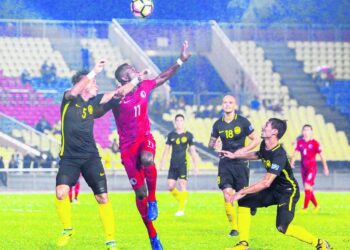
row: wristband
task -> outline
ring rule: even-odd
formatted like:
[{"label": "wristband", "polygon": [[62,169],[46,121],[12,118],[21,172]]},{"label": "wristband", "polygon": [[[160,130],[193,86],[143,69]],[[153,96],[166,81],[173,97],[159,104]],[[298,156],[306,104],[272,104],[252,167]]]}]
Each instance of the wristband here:
[{"label": "wristband", "polygon": [[140,83],[140,82],[138,77],[134,78],[129,82],[135,87]]},{"label": "wristband", "polygon": [[179,66],[182,66],[183,62],[184,63],[179,57],[176,62]]},{"label": "wristband", "polygon": [[95,78],[97,74],[93,71],[92,71],[87,74],[87,78],[91,80]]}]

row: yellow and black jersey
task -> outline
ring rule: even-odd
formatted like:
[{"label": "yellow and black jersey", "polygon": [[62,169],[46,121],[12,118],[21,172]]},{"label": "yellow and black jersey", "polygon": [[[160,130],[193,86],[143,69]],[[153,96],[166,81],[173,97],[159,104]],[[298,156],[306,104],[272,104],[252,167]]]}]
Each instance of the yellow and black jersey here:
[{"label": "yellow and black jersey", "polygon": [[61,135],[62,133],[60,156],[62,158],[88,158],[96,156],[99,157],[99,155],[93,135],[94,115],[95,108],[98,106],[104,94],[100,94],[88,100],[89,101],[84,101],[80,95],[72,99],[68,100],[63,96],[61,107]]},{"label": "yellow and black jersey", "polygon": [[222,144],[222,149],[233,152],[245,146],[245,141],[246,137],[250,135],[254,130],[254,129],[250,122],[245,117],[235,114],[234,118],[231,122],[227,123],[223,117],[219,119],[214,123],[211,135],[211,137],[217,138],[220,137]]},{"label": "yellow and black jersey", "polygon": [[179,163],[186,162],[186,156],[188,147],[194,145],[194,139],[192,133],[191,133],[187,131],[183,133],[179,134],[175,131],[173,131],[168,134],[166,142],[167,145],[172,145],[171,163]]},{"label": "yellow and black jersey", "polygon": [[276,147],[271,150],[266,150],[265,146],[265,142],[263,141],[260,146],[260,150],[258,152],[258,156],[262,161],[263,165],[269,174],[270,173],[277,175],[276,179],[273,182],[269,188],[273,190],[279,192],[287,191],[292,191],[296,192],[298,188],[298,184],[293,174],[293,172],[285,150],[282,145],[278,144]]}]

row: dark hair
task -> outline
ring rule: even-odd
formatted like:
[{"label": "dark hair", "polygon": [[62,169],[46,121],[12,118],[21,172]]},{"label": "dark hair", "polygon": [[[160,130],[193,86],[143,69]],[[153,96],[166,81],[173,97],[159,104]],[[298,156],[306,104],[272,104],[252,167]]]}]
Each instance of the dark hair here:
[{"label": "dark hair", "polygon": [[125,67],[129,66],[129,64],[125,63],[119,66],[118,67],[115,72],[115,74],[114,74],[116,79],[121,83],[122,83],[126,82],[121,78],[121,73],[124,71]]},{"label": "dark hair", "polygon": [[73,75],[72,80],[72,84],[74,85],[78,83],[83,77],[84,76],[88,75],[89,71],[87,70],[81,70],[77,72]]},{"label": "dark hair", "polygon": [[185,115],[179,114],[176,115],[174,120],[175,120],[179,117],[183,117],[181,118],[185,119],[184,116]]},{"label": "dark hair", "polygon": [[302,129],[307,128],[305,127],[309,127],[312,131],[313,130],[312,126],[310,124],[307,124],[303,125]]},{"label": "dark hair", "polygon": [[282,138],[282,137],[285,133],[287,129],[287,122],[286,120],[282,120],[277,118],[271,118],[268,120],[270,123],[272,128],[278,130],[277,137],[278,139]]}]

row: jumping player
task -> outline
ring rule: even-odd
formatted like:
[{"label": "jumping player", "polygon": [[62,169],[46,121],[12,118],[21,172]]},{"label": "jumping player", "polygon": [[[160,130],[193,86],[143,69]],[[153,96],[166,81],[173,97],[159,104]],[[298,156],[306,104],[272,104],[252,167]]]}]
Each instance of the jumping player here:
[{"label": "jumping player", "polygon": [[[264,207],[277,205],[276,227],[278,231],[288,236],[291,236],[307,243],[311,244],[319,250],[332,249],[326,240],[319,239],[300,226],[292,225],[291,223],[294,217],[295,210],[295,206],[300,196],[298,184],[293,175],[292,169],[285,150],[279,143],[279,139],[283,136],[287,128],[287,122],[276,118],[271,118],[266,123],[262,129],[262,135],[263,141],[260,146],[260,150],[256,152],[237,152],[233,153],[228,151],[223,151],[220,153],[224,158],[237,159],[236,158],[254,160],[261,159],[267,173],[263,179],[255,184],[240,190],[232,197],[232,201],[238,201],[240,207]],[[239,231],[242,236],[239,242],[234,247],[228,249],[237,250],[249,250],[249,231],[251,218],[249,214],[245,214],[241,223],[239,221]]]},{"label": "jumping player", "polygon": [[[166,159],[171,147],[172,149],[171,159],[170,162],[170,166],[168,174],[168,180],[167,182],[169,190],[174,197],[179,203],[179,208],[175,215],[176,216],[183,216],[184,214],[188,194],[186,190],[188,177],[188,170],[187,149],[191,156],[194,167],[195,174],[199,173],[198,172],[197,161],[197,154],[195,149],[193,136],[190,132],[185,130],[185,120],[183,114],[177,114],[175,117],[175,130],[169,133],[167,137],[165,149],[160,162],[160,169],[163,169],[165,164],[165,159]],[[175,187],[178,179],[179,190]]]},{"label": "jumping player", "polygon": [[[188,43],[186,40],[183,44],[180,57],[177,62],[152,80],[145,80],[140,82],[138,86],[133,92],[129,93],[117,107],[113,108],[113,112],[119,135],[119,141],[122,163],[126,171],[131,185],[136,195],[136,205],[146,227],[151,243],[153,249],[163,249],[152,222],[158,215],[158,210],[156,198],[156,187],[157,171],[154,162],[154,157],[156,148],[155,141],[150,131],[150,123],[148,115],[148,102],[149,96],[152,90],[166,82],[190,56],[187,51],[188,47]],[[123,85],[137,78],[139,74],[133,66],[125,63],[121,65],[116,69],[115,74],[116,79]]]},{"label": "jumping player", "polygon": [[308,124],[305,124],[302,129],[302,138],[298,139],[296,143],[295,150],[292,157],[291,162],[292,169],[294,165],[298,152],[300,152],[301,158],[301,172],[304,189],[305,195],[304,204],[302,212],[307,212],[309,201],[311,201],[315,207],[314,211],[318,212],[320,208],[316,199],[313,189],[317,172],[316,154],[319,154],[322,162],[323,168],[323,173],[327,176],[329,175],[329,171],[325,157],[321,149],[320,143],[312,137],[313,131],[312,126]]},{"label": "jumping player", "polygon": [[120,97],[129,92],[135,87],[130,83],[114,91],[104,94],[97,94],[98,89],[96,83],[95,76],[103,70],[105,62],[101,59],[91,72],[84,71],[80,71],[75,74],[72,79],[73,87],[64,93],[61,105],[61,115],[62,133],[59,168],[56,178],[56,204],[58,215],[63,225],[63,231],[57,243],[58,246],[65,246],[69,241],[75,232],[73,228],[71,217],[71,207],[68,195],[69,188],[75,184],[81,174],[94,193],[95,198],[99,205],[99,211],[101,220],[104,227],[106,238],[106,249],[116,249],[115,236],[114,216],[111,204],[108,197],[107,190],[107,183],[105,174],[93,135],[93,129],[94,119],[100,116],[98,111],[104,103],[107,108],[110,103],[119,102]]}]

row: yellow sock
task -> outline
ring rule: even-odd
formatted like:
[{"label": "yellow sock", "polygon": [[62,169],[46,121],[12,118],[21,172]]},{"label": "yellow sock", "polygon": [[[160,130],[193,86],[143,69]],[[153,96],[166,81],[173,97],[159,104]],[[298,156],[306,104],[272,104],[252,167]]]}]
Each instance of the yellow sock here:
[{"label": "yellow sock", "polygon": [[106,242],[109,241],[115,240],[115,220],[113,211],[112,206],[110,201],[107,202],[109,203],[103,204],[99,204],[99,212],[100,216],[105,232],[106,238]]},{"label": "yellow sock", "polygon": [[179,199],[179,190],[178,192],[177,188],[175,188],[169,192],[171,192],[171,193],[177,201],[181,201]]},{"label": "yellow sock", "polygon": [[238,210],[238,228],[240,241],[244,241],[248,242],[249,238],[250,229],[251,219],[250,208],[246,207],[240,207],[239,205]]},{"label": "yellow sock", "polygon": [[71,206],[70,201],[68,195],[62,200],[60,200],[56,198],[55,202],[58,215],[63,225],[63,228],[66,229],[72,228],[71,211]]},{"label": "yellow sock", "polygon": [[236,230],[238,229],[237,222],[237,215],[236,208],[229,202],[225,202],[225,206],[226,214],[232,230]]},{"label": "yellow sock", "polygon": [[184,210],[185,208],[185,207],[187,201],[188,193],[187,191],[181,191],[183,192],[179,192],[179,210]]},{"label": "yellow sock", "polygon": [[317,238],[310,233],[305,229],[304,228],[299,226],[289,225],[287,230],[285,234],[286,235],[290,236],[305,242],[314,245],[312,246],[316,246],[318,243],[318,238]]}]

